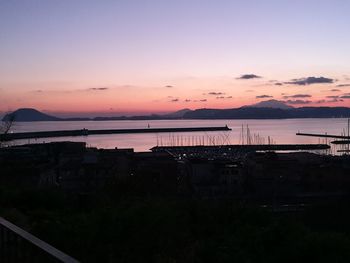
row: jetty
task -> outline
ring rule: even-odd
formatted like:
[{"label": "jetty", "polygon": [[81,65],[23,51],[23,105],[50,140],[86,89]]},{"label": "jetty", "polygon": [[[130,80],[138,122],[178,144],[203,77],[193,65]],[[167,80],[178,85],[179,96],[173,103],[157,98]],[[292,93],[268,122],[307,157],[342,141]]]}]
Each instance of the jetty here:
[{"label": "jetty", "polygon": [[296,133],[296,135],[301,136],[319,137],[323,138],[327,138],[344,139],[349,140],[350,138],[350,136],[335,135],[325,134],[319,134],[303,133]]},{"label": "jetty", "polygon": [[332,144],[336,144],[340,145],[345,144],[350,144],[350,140],[338,140],[334,141],[331,141]]},{"label": "jetty", "polygon": [[192,127],[170,128],[154,128],[132,129],[115,129],[93,130],[84,129],[74,130],[68,130],[48,131],[30,132],[14,133],[0,134],[0,141],[7,141],[23,139],[51,138],[56,137],[61,137],[84,136],[95,135],[118,134],[130,134],[153,133],[172,133],[195,132],[202,132],[225,131],[230,131],[231,129],[227,126],[211,127]]}]

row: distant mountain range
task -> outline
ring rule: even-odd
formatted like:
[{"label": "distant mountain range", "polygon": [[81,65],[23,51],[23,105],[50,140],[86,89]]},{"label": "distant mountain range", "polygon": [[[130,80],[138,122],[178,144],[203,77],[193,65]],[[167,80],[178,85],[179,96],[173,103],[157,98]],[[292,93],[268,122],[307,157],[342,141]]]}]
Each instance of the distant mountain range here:
[{"label": "distant mountain range", "polygon": [[141,120],[164,119],[181,119],[188,112],[192,110],[188,109],[183,109],[172,113],[161,115],[154,114],[150,115],[138,116],[127,116],[105,117],[83,118],[76,117],[78,118],[61,118],[46,114],[32,108],[21,108],[11,113],[7,114],[3,117],[2,121],[6,121],[12,119],[17,122],[25,122],[48,121],[85,121],[92,120],[96,121],[111,120]]},{"label": "distant mountain range", "polygon": [[283,102],[271,100],[269,101],[265,101],[254,105],[237,108],[227,109],[199,109],[195,110],[185,109],[168,114],[163,115],[151,114],[153,115],[135,116],[98,117],[92,118],[60,118],[43,113],[35,109],[27,108],[19,109],[4,116],[3,121],[9,120],[13,116],[15,121],[20,122],[49,121],[78,121],[91,120],[95,121],[114,120],[149,120],[172,119],[278,119],[301,118],[339,118],[343,117],[350,118],[350,108],[346,107],[308,107],[294,108],[284,104]]},{"label": "distant mountain range", "polygon": [[342,107],[313,107],[291,108],[289,109],[271,108],[241,107],[242,108],[230,109],[200,109],[189,112],[185,114],[183,118],[188,119],[279,119],[302,118],[333,118],[350,117],[350,108]]},{"label": "distant mountain range", "polygon": [[248,106],[243,106],[246,107],[263,108],[271,108],[286,109],[290,109],[294,107],[288,105],[285,103],[281,101],[275,100],[271,99],[273,100],[262,101],[256,104],[255,104]]}]

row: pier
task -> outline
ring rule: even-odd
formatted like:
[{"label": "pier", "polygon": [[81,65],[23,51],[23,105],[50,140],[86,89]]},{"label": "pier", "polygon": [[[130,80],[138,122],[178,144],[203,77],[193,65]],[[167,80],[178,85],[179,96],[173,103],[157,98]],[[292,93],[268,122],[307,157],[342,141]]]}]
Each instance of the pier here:
[{"label": "pier", "polygon": [[121,134],[156,133],[168,133],[191,132],[201,132],[224,131],[230,131],[231,129],[226,126],[222,126],[218,127],[196,127],[174,128],[155,128],[133,129],[116,129],[94,130],[83,129],[77,130],[70,130],[50,131],[32,132],[14,133],[0,134],[0,141],[6,141],[24,139],[51,138],[54,137],[62,137],[81,136],[96,135],[117,134]]},{"label": "pier", "polygon": [[344,139],[350,140],[350,136],[335,135],[323,134],[319,134],[303,133],[296,133],[296,135],[301,136],[307,136],[314,137],[327,138]]}]

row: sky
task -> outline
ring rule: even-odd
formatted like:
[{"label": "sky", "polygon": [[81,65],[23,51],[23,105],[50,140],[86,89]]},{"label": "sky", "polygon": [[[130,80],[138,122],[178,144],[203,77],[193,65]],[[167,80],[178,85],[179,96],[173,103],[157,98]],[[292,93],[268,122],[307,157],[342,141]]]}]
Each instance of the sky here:
[{"label": "sky", "polygon": [[233,108],[257,103],[264,100],[275,99],[296,107],[309,106],[350,106],[350,36],[349,32],[350,18],[350,1],[346,0],[182,0],[24,0],[0,0],[0,112],[12,111],[18,108],[29,107],[63,116],[128,115],[132,114],[169,112],[185,108]]}]

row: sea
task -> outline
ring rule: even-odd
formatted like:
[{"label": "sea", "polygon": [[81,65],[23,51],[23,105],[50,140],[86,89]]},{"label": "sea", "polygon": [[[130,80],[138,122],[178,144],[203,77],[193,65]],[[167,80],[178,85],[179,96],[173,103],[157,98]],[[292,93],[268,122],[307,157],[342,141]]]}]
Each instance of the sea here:
[{"label": "sea", "polygon": [[344,118],[338,118],[316,119],[309,118],[307,119],[298,119],[258,120],[251,119],[247,120],[242,119],[240,120],[224,119],[216,120],[135,120],[113,121],[67,121],[45,122],[16,122],[10,132],[54,131],[52,130],[99,129],[114,129],[147,128],[198,127],[227,126],[233,130],[229,131],[201,132],[169,133],[125,134],[99,135],[94,135],[74,137],[68,137],[19,140],[11,142],[12,145],[18,145],[30,143],[40,143],[58,141],[65,141],[86,142],[89,147],[106,148],[134,148],[135,151],[148,151],[155,146],[209,145],[246,144],[300,144],[323,143],[329,143],[332,139],[312,137],[296,136],[297,132],[341,135],[342,134],[347,134],[347,124],[348,120]]}]

